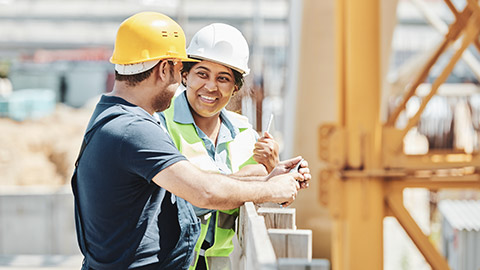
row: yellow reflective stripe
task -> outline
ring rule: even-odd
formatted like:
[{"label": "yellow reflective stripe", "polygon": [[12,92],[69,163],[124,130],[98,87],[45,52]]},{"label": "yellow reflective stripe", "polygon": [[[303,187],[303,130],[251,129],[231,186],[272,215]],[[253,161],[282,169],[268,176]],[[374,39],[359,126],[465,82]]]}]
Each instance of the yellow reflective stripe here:
[{"label": "yellow reflective stripe", "polygon": [[[198,135],[195,128],[192,124],[181,124],[174,121],[174,110],[175,100],[172,100],[171,107],[164,112],[167,128],[175,144],[181,153],[185,155],[190,161],[202,170],[209,170],[219,172],[219,170],[214,162],[209,156],[203,141]],[[198,261],[201,245],[204,241],[206,235],[209,222],[215,222],[215,233],[213,246],[206,251],[206,257],[215,256],[228,256],[233,249],[232,239],[235,233],[235,221],[238,214],[238,209],[226,211],[218,211],[219,215],[216,215],[216,220],[209,217],[201,217],[201,233],[197,241],[195,248],[195,259],[192,264],[191,268],[194,269]],[[253,164],[257,163],[253,159],[253,150],[257,135],[255,130],[248,128],[240,128],[239,132],[233,141],[227,143],[228,158],[233,173],[248,164]],[[243,116],[232,113],[228,117],[242,118]]]},{"label": "yellow reflective stripe", "polygon": [[[209,223],[212,220],[211,217],[213,215],[208,216],[208,213],[207,215],[203,215],[208,217],[209,218],[205,219],[202,218],[202,221],[205,220],[206,223],[201,222],[201,232],[196,244],[194,248],[194,258],[191,264],[190,265],[189,269],[193,270],[195,268],[199,258],[199,252],[201,252],[202,248],[201,250],[202,243],[203,243],[206,236],[207,230]],[[205,251],[202,252],[205,253]]]},{"label": "yellow reflective stripe", "polygon": [[[203,141],[198,135],[195,128],[192,124],[181,124],[174,121],[175,99],[173,99],[169,108],[164,111],[165,120],[168,131],[177,148],[191,162],[199,168],[203,170],[219,172],[219,170],[214,162],[210,157],[207,151]],[[253,151],[256,140],[257,132],[251,128],[239,128],[240,133],[235,136],[235,139],[227,143],[228,154],[228,158],[230,162],[232,173],[236,172],[244,166],[248,164],[253,164],[257,163],[253,159]],[[247,117],[231,112],[227,112],[229,117],[232,117],[239,121],[248,121]]]}]

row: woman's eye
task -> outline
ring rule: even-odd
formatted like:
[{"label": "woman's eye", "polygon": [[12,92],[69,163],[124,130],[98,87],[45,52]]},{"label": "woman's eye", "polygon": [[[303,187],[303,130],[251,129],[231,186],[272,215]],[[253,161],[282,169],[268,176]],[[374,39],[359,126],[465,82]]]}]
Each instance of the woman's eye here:
[{"label": "woman's eye", "polygon": [[218,78],[220,82],[228,82],[231,80],[227,77],[220,77]]},{"label": "woman's eye", "polygon": [[202,78],[205,78],[207,76],[206,73],[202,72],[197,72],[197,75]]}]

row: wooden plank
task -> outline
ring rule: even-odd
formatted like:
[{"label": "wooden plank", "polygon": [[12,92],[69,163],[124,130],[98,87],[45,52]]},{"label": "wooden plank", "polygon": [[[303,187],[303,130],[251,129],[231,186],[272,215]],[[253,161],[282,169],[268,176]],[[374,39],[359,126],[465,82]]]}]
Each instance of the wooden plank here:
[{"label": "wooden plank", "polygon": [[312,258],[312,230],[302,230],[280,229],[268,229],[268,233],[277,258],[301,258],[306,259],[310,261]]},{"label": "wooden plank", "polygon": [[281,233],[276,233],[271,231],[274,230],[278,230],[276,229],[268,229],[269,237],[270,235],[270,240],[274,249],[277,258],[287,258],[288,249],[287,242],[287,234]]},{"label": "wooden plank", "polygon": [[295,216],[296,210],[293,208],[268,208],[262,207],[257,210],[258,215],[265,217],[265,224],[267,229],[273,228],[278,229],[296,229],[295,220]]},{"label": "wooden plank", "polygon": [[275,254],[274,249],[268,235],[267,231],[265,227],[264,218],[258,216],[249,220],[249,226],[248,243],[246,257],[247,255],[247,269],[276,269],[276,258]]},{"label": "wooden plank", "polygon": [[[261,208],[257,211],[254,204],[249,202],[240,208],[240,216],[238,222],[238,242],[241,254],[240,261],[233,262],[238,270],[249,269],[274,270],[281,269],[303,269],[326,270],[330,268],[330,263],[326,260],[312,260],[312,230],[278,229],[272,228],[267,231],[266,220],[268,219],[269,226],[295,227],[295,209],[285,208]],[[280,260],[281,257],[289,258]]]},{"label": "wooden plank", "polygon": [[276,269],[276,258],[274,250],[266,229],[264,219],[262,216],[258,216],[254,204],[248,201],[245,205],[240,208],[239,229],[238,231],[239,235],[239,243],[242,248],[242,255],[240,260],[245,269],[263,269],[267,270],[272,269]]},{"label": "wooden plank", "polygon": [[291,258],[287,259],[283,258],[279,258],[278,263],[278,270],[330,270],[330,263],[328,260],[324,259],[315,259],[310,261],[305,259]]}]

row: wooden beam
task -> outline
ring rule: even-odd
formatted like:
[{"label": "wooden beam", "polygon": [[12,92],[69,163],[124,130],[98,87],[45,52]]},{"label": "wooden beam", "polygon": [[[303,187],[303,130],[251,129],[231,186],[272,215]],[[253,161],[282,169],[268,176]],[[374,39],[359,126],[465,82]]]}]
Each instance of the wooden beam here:
[{"label": "wooden beam", "polygon": [[330,270],[330,263],[328,260],[322,259],[315,259],[311,261],[309,261],[305,259],[300,259],[292,258],[286,259],[280,258],[278,261],[278,269],[281,270]]},{"label": "wooden beam", "polygon": [[239,234],[239,243],[242,248],[241,263],[239,264],[244,265],[245,269],[276,269],[276,256],[265,226],[264,217],[258,216],[254,204],[251,202],[247,202],[240,208],[239,227],[238,236]]},{"label": "wooden beam", "polygon": [[275,228],[276,229],[296,229],[295,220],[295,216],[296,210],[293,208],[266,208],[262,207],[257,210],[258,215],[265,217],[265,224],[267,229]]},{"label": "wooden beam", "polygon": [[277,258],[302,258],[311,261],[312,257],[312,230],[303,230],[281,229],[268,229],[268,233],[276,254]]}]

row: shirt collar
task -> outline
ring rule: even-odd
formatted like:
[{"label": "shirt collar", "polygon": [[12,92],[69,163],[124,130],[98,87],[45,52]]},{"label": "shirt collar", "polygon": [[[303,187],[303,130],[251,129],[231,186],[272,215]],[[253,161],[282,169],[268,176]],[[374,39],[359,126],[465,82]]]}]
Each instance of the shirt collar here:
[{"label": "shirt collar", "polygon": [[153,117],[152,115],[139,106],[131,103],[124,99],[124,98],[117,96],[111,96],[103,94],[100,98],[100,99],[97,106],[107,106],[118,105],[130,108],[130,111],[134,111],[137,115],[139,115],[147,117]]}]

